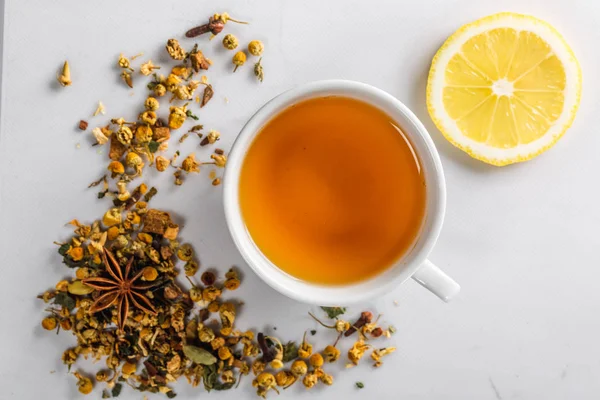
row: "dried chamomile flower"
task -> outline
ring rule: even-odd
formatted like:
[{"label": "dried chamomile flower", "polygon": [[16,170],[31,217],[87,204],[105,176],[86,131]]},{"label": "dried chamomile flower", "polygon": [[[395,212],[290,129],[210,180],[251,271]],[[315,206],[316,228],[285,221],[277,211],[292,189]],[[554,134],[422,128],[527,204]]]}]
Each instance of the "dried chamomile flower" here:
[{"label": "dried chamomile flower", "polygon": [[224,285],[224,287],[228,289],[229,290],[236,290],[240,285],[240,280],[237,272],[232,268],[225,275],[226,279]]},{"label": "dried chamomile flower", "polygon": [[308,343],[306,340],[306,331],[303,336],[303,340],[298,350],[298,356],[301,358],[307,358],[311,356],[313,347],[312,348],[312,344]]},{"label": "dried chamomile flower", "polygon": [[181,85],[183,86],[178,86],[172,91],[173,93],[174,98],[180,100],[188,100],[192,99],[192,92],[187,88],[189,87]]},{"label": "dried chamomile flower", "polygon": [[109,377],[111,373],[107,370],[100,370],[96,373],[95,377],[98,382],[105,382],[109,380]]},{"label": "dried chamomile flower", "polygon": [[224,47],[225,48],[229,50],[232,50],[238,47],[238,39],[232,34],[226,34],[222,42]]},{"label": "dried chamomile flower", "polygon": [[317,375],[313,370],[305,375],[302,382],[304,386],[308,389],[312,388],[314,386],[318,383],[318,377]]},{"label": "dried chamomile flower", "polygon": [[171,58],[175,60],[184,60],[185,58],[186,53],[185,52],[179,43],[176,39],[169,39],[166,46],[166,49]]},{"label": "dried chamomile flower", "polygon": [[159,103],[157,99],[153,97],[150,96],[145,100],[144,105],[146,110],[150,111],[154,111],[158,110],[159,106]]},{"label": "dried chamomile flower", "polygon": [[171,75],[170,73],[166,79],[165,78],[164,84],[166,88],[169,92],[174,92],[179,86],[182,82],[181,78],[175,74],[171,73]]},{"label": "dried chamomile flower", "polygon": [[382,365],[381,358],[396,351],[396,347],[387,347],[389,348],[384,348],[376,349],[372,352],[371,357],[375,362],[373,367],[379,367]]},{"label": "dried chamomile flower", "polygon": [[192,153],[182,161],[182,169],[186,172],[191,173],[189,172],[193,172],[197,173],[200,172],[200,167],[199,169],[200,164],[195,160],[195,153]]},{"label": "dried chamomile flower", "polygon": [[57,75],[57,80],[61,86],[66,87],[66,86],[70,86],[72,84],[70,71],[70,67],[68,63],[68,61],[65,61],[62,69],[60,75]]},{"label": "dried chamomile flower", "polygon": [[168,167],[170,164],[170,160],[162,156],[157,156],[155,160],[156,169],[160,172],[164,172]]},{"label": "dried chamomile flower", "polygon": [[170,112],[168,122],[169,127],[172,129],[178,129],[182,126],[185,121],[187,117],[187,103],[179,108],[174,106],[170,107]]},{"label": "dried chamomile flower", "polygon": [[235,306],[231,303],[223,303],[220,307],[218,311],[220,316],[221,322],[221,328],[220,333],[224,336],[229,336],[232,331],[236,313],[235,310]]},{"label": "dried chamomile flower", "polygon": [[202,301],[202,289],[196,286],[192,286],[192,287],[189,291],[189,295],[191,300],[194,302],[198,302]]},{"label": "dried chamomile flower", "polygon": [[82,375],[78,372],[73,373],[78,380],[77,384],[79,392],[85,395],[86,395],[92,392],[93,386],[91,379]]},{"label": "dried chamomile flower", "polygon": [[322,366],[324,362],[322,355],[319,353],[313,353],[309,358],[309,364],[314,368],[318,368]]},{"label": "dried chamomile flower", "polygon": [[43,319],[41,324],[44,329],[47,330],[53,330],[57,327],[58,323],[58,321],[55,316],[50,316]]},{"label": "dried chamomile flower", "polygon": [[224,155],[213,154],[209,157],[214,160],[214,164],[218,167],[225,167],[227,161],[227,157]]},{"label": "dried chamomile flower", "polygon": [[155,69],[159,69],[162,67],[154,65],[150,59],[148,62],[142,64],[140,68],[140,72],[144,75],[147,76],[151,74],[152,74]]},{"label": "dried chamomile flower", "polygon": [[290,371],[284,370],[286,371],[280,371],[275,374],[275,378],[277,385],[284,388],[284,389],[292,385],[296,380],[296,376]]},{"label": "dried chamomile flower", "polygon": [[216,277],[214,273],[210,271],[205,271],[201,276],[201,280],[203,284],[207,286],[211,286],[215,283],[216,279]]},{"label": "dried chamomile flower", "polygon": [[198,263],[192,260],[189,260],[184,266],[184,271],[187,276],[193,276],[198,271],[199,267]]},{"label": "dried chamomile flower", "polygon": [[209,287],[204,288],[202,294],[203,300],[206,302],[211,302],[215,300],[219,297],[221,296],[221,290],[213,286],[209,286]]},{"label": "dried chamomile flower", "polygon": [[348,350],[348,357],[352,364],[348,364],[347,367],[350,367],[354,365],[357,365],[364,354],[370,347],[367,343],[366,345],[362,339],[355,342],[352,348]]},{"label": "dried chamomile flower", "polygon": [[220,132],[219,132],[215,130],[210,130],[206,137],[205,138],[207,142],[207,143],[212,144],[219,140],[220,136]]},{"label": "dried chamomile flower", "polygon": [[[140,144],[148,143],[152,140],[153,136],[153,132],[151,126],[141,124],[136,127],[135,138],[139,145]],[[147,117],[141,117],[143,118],[147,118],[152,116],[145,116]]]},{"label": "dried chamomile flower", "polygon": [[121,68],[127,69],[131,69],[130,60],[127,58],[121,53],[118,59],[118,66]]},{"label": "dried chamomile flower", "polygon": [[265,398],[268,391],[272,389],[279,393],[276,387],[277,382],[275,378],[272,373],[266,372],[261,372],[256,378],[253,382],[253,386],[258,388],[257,393],[261,397]]},{"label": "dried chamomile flower", "polygon": [[264,50],[264,46],[262,42],[258,40],[252,40],[248,45],[248,51],[251,55],[256,56],[261,56]]},{"label": "dried chamomile flower", "polygon": [[123,366],[121,371],[124,377],[127,378],[131,375],[135,373],[137,368],[136,364],[128,362],[126,362]]},{"label": "dried chamomile flower", "polygon": [[333,383],[333,376],[329,374],[327,374],[323,372],[320,376],[319,379],[326,385],[331,386]]},{"label": "dried chamomile flower", "polygon": [[158,271],[153,267],[145,267],[142,271],[142,280],[148,281],[151,282],[157,279],[158,275]]},{"label": "dried chamomile flower", "polygon": [[190,57],[191,65],[193,69],[196,73],[202,70],[208,70],[213,61],[205,57],[201,50],[199,50],[196,44],[189,56]]},{"label": "dried chamomile flower", "polygon": [[124,125],[122,125],[116,133],[116,137],[119,142],[124,145],[128,145],[130,143],[133,138],[133,133],[129,127]]},{"label": "dried chamomile flower", "polygon": [[308,369],[306,362],[303,360],[296,360],[292,363],[291,368],[291,372],[297,377],[305,375],[307,373]]},{"label": "dried chamomile flower", "polygon": [[163,84],[157,84],[153,87],[152,91],[153,90],[155,96],[160,97],[165,95],[167,91],[166,88]]},{"label": "dried chamomile flower", "polygon": [[262,56],[256,64],[255,62],[254,69],[254,74],[260,82],[263,82],[264,78],[264,71],[263,67],[261,63],[262,59]]},{"label": "dried chamomile flower", "polygon": [[106,144],[107,143],[109,139],[108,138],[104,133],[101,128],[97,127],[92,130],[93,135],[96,140],[97,144],[102,145]]},{"label": "dried chamomile flower", "polygon": [[137,153],[133,152],[129,152],[126,157],[126,166],[132,168],[136,171],[136,174],[141,175],[142,170],[144,166],[144,163],[142,159]]},{"label": "dried chamomile flower", "polygon": [[336,346],[329,345],[327,346],[326,346],[323,352],[325,361],[329,363],[331,363],[335,362],[339,359],[340,355],[340,350],[335,347]]},{"label": "dried chamomile flower", "polygon": [[261,360],[258,359],[253,362],[251,367],[252,373],[256,376],[263,372],[266,367],[266,364]]},{"label": "dried chamomile flower", "polygon": [[102,219],[102,223],[107,227],[112,227],[112,226],[120,224],[122,222],[122,218],[121,211],[117,208],[112,208],[105,213]]},{"label": "dried chamomile flower", "polygon": [[348,321],[344,321],[344,320],[339,319],[335,322],[334,326],[336,331],[341,333],[346,332],[349,328],[350,330],[351,325]]},{"label": "dried chamomile flower", "polygon": [[228,347],[224,346],[218,349],[218,355],[219,359],[223,360],[227,360],[232,357],[232,355],[231,351]]},{"label": "dried chamomile flower", "polygon": [[114,178],[119,175],[124,173],[125,171],[124,167],[122,163],[118,161],[111,161],[109,164],[107,169],[111,172],[111,177]]},{"label": "dried chamomile flower", "polygon": [[156,113],[153,111],[144,111],[140,116],[140,120],[144,123],[149,125],[153,125],[156,123],[157,119]]},{"label": "dried chamomile flower", "polygon": [[232,63],[235,65],[234,72],[236,72],[238,68],[239,67],[243,65],[246,61],[246,55],[243,51],[239,51],[234,55],[232,59]]}]

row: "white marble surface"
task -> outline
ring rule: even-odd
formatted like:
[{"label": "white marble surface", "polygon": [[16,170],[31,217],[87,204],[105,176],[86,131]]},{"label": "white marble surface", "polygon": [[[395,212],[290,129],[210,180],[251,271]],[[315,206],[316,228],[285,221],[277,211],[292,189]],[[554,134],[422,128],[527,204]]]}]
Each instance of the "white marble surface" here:
[{"label": "white marble surface", "polygon": [[[201,41],[201,48],[217,62],[208,75],[215,84],[216,95],[211,104],[199,113],[203,123],[225,134],[220,146],[228,148],[246,119],[265,101],[293,85],[317,79],[338,78],[360,80],[387,90],[411,107],[429,128],[441,154],[449,187],[446,225],[431,258],[461,283],[464,290],[454,302],[446,305],[411,281],[365,307],[380,312],[399,329],[393,340],[400,350],[378,371],[365,365],[348,371],[334,370],[336,385],[306,393],[300,386],[287,391],[279,398],[416,399],[596,399],[600,390],[600,317],[599,188],[599,80],[600,4],[585,0],[558,1],[542,0],[469,1],[465,0],[381,1],[348,0],[299,2],[275,0],[217,1],[91,1],[8,0],[5,11],[0,151],[0,399],[51,399],[78,398],[74,379],[60,362],[61,351],[75,342],[70,334],[50,335],[39,327],[44,305],[34,297],[69,272],[62,266],[51,241],[65,238],[70,230],[63,225],[74,217],[88,221],[100,215],[108,205],[85,186],[102,173],[106,160],[75,127],[82,117],[94,127],[113,115],[131,118],[145,91],[139,79],[133,95],[118,81],[114,63],[120,51],[130,55],[143,51],[159,62],[165,58],[162,47],[166,38],[177,37],[213,12],[226,11],[253,24],[227,27],[246,41],[254,37],[265,41],[265,83],[255,84],[247,67],[233,75],[218,42]],[[581,62],[584,75],[583,101],[573,127],[554,149],[529,163],[498,169],[472,160],[445,142],[424,111],[424,86],[431,57],[446,37],[462,24],[492,13],[509,10],[530,13],[553,23],[566,37]],[[243,265],[228,236],[223,219],[220,190],[210,187],[206,172],[179,188],[171,186],[171,176],[148,175],[162,190],[154,206],[175,207],[186,225],[181,234],[198,247],[204,266]],[[239,325],[271,330],[270,321],[277,321],[277,334],[287,340],[303,329],[316,327],[307,316],[308,306],[288,300],[267,287],[245,268],[244,283],[238,295],[247,298]],[[65,57],[72,63],[74,86],[57,90],[53,77]],[[215,398],[231,399],[251,396],[249,380],[237,391],[210,394]],[[177,388],[181,399],[197,398],[199,391],[184,384]],[[107,117],[90,118],[99,99],[106,103]],[[142,394],[124,389],[122,399],[140,399]],[[196,148],[192,137],[181,146],[184,154]],[[320,331],[321,345],[333,338]],[[353,387],[358,379],[366,385],[361,392]]]}]

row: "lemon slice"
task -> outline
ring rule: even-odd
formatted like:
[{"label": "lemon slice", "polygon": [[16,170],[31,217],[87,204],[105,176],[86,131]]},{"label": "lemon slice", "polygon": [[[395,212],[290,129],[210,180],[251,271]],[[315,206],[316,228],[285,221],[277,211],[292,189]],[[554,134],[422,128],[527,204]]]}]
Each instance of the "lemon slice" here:
[{"label": "lemon slice", "polygon": [[498,166],[529,160],[553,146],[573,122],[580,100],[582,76],[579,65],[572,51],[559,33],[549,24],[533,17],[514,13],[501,13],[486,17],[464,26],[448,38],[433,59],[427,86],[427,106],[434,123],[450,142],[476,159]]}]

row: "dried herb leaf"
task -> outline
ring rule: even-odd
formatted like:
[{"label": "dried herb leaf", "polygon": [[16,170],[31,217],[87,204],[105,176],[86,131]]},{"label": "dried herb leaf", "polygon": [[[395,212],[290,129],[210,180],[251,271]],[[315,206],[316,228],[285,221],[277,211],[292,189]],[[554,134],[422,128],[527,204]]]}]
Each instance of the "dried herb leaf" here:
[{"label": "dried herb leaf", "polygon": [[186,112],[186,116],[189,118],[191,118],[195,120],[199,120],[199,118],[190,111],[192,110],[187,110]]},{"label": "dried herb leaf", "polygon": [[282,362],[287,363],[285,362],[291,361],[297,358],[298,356],[298,347],[296,343],[292,341],[289,341],[288,343],[283,346],[283,355]]},{"label": "dried herb leaf", "polygon": [[120,395],[123,385],[119,383],[116,383],[111,392],[113,398],[114,397],[118,397]]},{"label": "dried herb leaf", "polygon": [[149,191],[144,195],[144,200],[147,202],[151,200],[157,193],[158,191],[155,187],[151,187]]},{"label": "dried herb leaf", "polygon": [[190,132],[196,132],[203,129],[203,125],[196,125],[192,127],[189,131]]},{"label": "dried herb leaf", "polygon": [[361,382],[356,382],[356,384],[355,384],[358,389],[360,389],[364,388],[364,384]]},{"label": "dried herb leaf", "polygon": [[[217,380],[216,366],[214,364],[204,368],[203,375],[203,382],[205,389],[209,392],[213,389]],[[184,348],[184,354],[185,352],[185,346]]]},{"label": "dried herb leaf", "polygon": [[343,314],[347,311],[345,307],[326,307],[322,306],[321,309],[326,312],[326,313],[330,319],[334,319]]},{"label": "dried herb leaf", "polygon": [[208,351],[202,348],[196,346],[190,345],[185,345],[183,348],[184,355],[197,364],[208,366],[215,364],[217,362],[217,358]]},{"label": "dried herb leaf", "polygon": [[106,174],[99,179],[96,181],[95,181],[88,185],[88,188],[91,188],[97,186],[101,183],[105,181],[106,179]]},{"label": "dried herb leaf", "polygon": [[234,386],[235,382],[235,381],[224,383],[221,382],[217,380],[214,385],[213,388],[218,391],[226,390],[230,389]]},{"label": "dried herb leaf", "polygon": [[58,252],[60,255],[64,257],[66,254],[66,253],[70,248],[71,247],[70,244],[66,243],[59,247]]},{"label": "dried herb leaf", "polygon": [[160,145],[161,144],[155,141],[151,141],[148,145],[148,148],[151,153],[155,153],[158,149]]},{"label": "dried herb leaf", "polygon": [[316,330],[311,330],[310,332],[313,337],[317,332]]},{"label": "dried herb leaf", "polygon": [[392,325],[391,324],[388,328],[388,329],[390,333],[391,334],[392,334],[396,333],[397,329]]},{"label": "dried herb leaf", "polygon": [[102,396],[101,397],[102,399],[106,399],[111,397],[109,393],[105,388],[102,392]]},{"label": "dried herb leaf", "polygon": [[66,293],[62,292],[56,295],[54,299],[54,304],[57,304],[69,310],[70,311],[74,309],[76,305],[76,304],[75,300]]}]

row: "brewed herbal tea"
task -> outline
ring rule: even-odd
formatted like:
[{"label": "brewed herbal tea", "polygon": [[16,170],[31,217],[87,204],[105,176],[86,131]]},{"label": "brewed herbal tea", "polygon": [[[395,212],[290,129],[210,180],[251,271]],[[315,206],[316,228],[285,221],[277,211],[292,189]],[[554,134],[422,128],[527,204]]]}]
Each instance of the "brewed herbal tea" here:
[{"label": "brewed herbal tea", "polygon": [[389,267],[412,247],[420,230],[425,213],[426,189],[420,162],[409,140],[389,116],[377,108],[361,101],[345,97],[332,96],[306,100],[290,107],[277,115],[263,127],[249,148],[241,170],[239,199],[243,218],[253,241],[270,261],[292,276],[307,281],[331,285],[352,283],[372,277]]}]

